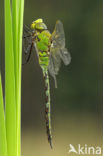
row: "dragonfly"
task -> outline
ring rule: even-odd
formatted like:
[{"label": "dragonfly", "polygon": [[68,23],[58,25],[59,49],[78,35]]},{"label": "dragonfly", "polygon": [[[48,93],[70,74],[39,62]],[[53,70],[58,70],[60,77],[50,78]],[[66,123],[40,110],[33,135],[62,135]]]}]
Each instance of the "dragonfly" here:
[{"label": "dragonfly", "polygon": [[62,22],[60,20],[56,21],[55,27],[53,33],[52,32],[51,34],[46,25],[43,21],[43,19],[38,19],[34,21],[33,21],[30,28],[26,26],[24,28],[24,50],[25,54],[29,54],[25,63],[27,63],[29,62],[33,47],[34,47],[35,50],[37,55],[38,61],[38,63],[41,68],[43,75],[45,86],[45,113],[46,129],[48,140],[49,143],[52,149],[52,143],[51,124],[51,109],[50,94],[50,90],[49,75],[51,75],[53,77],[55,85],[55,88],[57,88],[57,86],[56,75],[58,74],[61,64],[62,60],[65,65],[66,65],[70,64],[71,60],[71,56],[67,49],[65,47],[65,36]]}]

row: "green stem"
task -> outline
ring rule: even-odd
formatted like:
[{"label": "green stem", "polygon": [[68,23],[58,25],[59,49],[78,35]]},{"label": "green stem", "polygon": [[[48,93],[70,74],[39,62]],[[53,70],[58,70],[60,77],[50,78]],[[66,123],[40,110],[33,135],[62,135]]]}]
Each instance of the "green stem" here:
[{"label": "green stem", "polygon": [[10,0],[5,0],[5,107],[6,105],[5,109],[6,127],[7,147],[7,152],[8,156],[16,156],[17,151],[16,148],[16,109],[15,92],[15,82],[14,61],[13,44],[12,20],[11,11]]},{"label": "green stem", "polygon": [[7,148],[6,135],[5,120],[4,116],[4,112],[3,97],[2,88],[1,77],[1,73],[0,75],[0,156],[7,156]]}]

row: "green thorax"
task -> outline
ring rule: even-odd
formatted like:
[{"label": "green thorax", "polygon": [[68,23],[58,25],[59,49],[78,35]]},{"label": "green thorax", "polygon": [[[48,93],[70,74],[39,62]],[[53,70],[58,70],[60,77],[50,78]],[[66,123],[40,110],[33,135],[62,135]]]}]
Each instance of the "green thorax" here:
[{"label": "green thorax", "polygon": [[39,62],[40,66],[44,67],[44,68],[48,66],[49,62],[49,48],[51,43],[50,40],[51,35],[49,31],[45,30],[43,31],[40,33],[41,32],[37,32],[37,37],[36,44],[38,52],[39,60]]},{"label": "green thorax", "polygon": [[36,43],[37,45],[37,49],[41,51],[48,51],[48,46],[50,45],[50,41],[51,33],[50,35],[49,31],[45,30],[40,33],[38,33],[38,37],[37,35],[38,39]]}]

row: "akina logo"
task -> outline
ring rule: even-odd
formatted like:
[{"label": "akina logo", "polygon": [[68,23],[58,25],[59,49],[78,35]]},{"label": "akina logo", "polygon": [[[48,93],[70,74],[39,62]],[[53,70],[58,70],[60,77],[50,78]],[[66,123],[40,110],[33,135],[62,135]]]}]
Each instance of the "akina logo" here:
[{"label": "akina logo", "polygon": [[74,153],[78,155],[91,155],[89,154],[94,155],[101,155],[102,153],[102,148],[99,146],[89,146],[86,144],[83,146],[79,144],[78,143],[77,147],[75,147],[71,144],[69,144],[69,149],[68,154],[73,153]]}]

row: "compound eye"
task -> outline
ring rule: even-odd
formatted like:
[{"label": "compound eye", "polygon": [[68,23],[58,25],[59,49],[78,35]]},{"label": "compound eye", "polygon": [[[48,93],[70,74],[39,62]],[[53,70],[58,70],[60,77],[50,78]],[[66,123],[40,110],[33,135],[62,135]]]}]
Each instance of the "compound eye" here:
[{"label": "compound eye", "polygon": [[31,29],[35,29],[35,22],[32,22],[31,27]]}]

